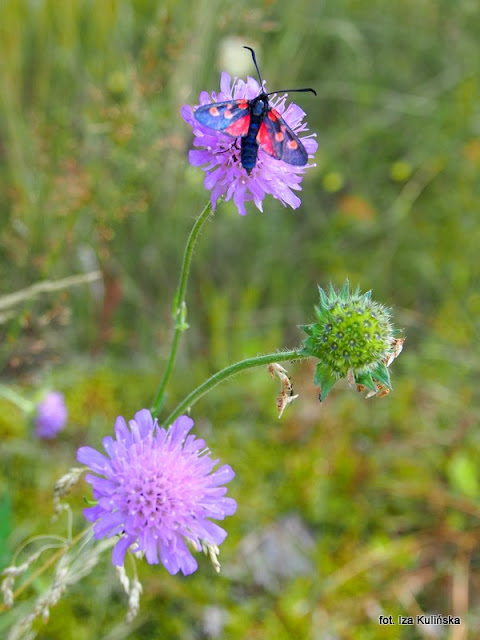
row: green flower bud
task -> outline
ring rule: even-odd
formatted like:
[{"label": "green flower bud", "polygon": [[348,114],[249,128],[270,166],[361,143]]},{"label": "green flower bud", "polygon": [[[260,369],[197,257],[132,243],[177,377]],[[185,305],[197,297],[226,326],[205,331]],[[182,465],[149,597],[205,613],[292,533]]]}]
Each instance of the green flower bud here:
[{"label": "green flower bud", "polygon": [[328,293],[319,287],[320,305],[315,307],[316,323],[300,326],[308,337],[303,341],[301,353],[319,359],[315,372],[314,383],[321,386],[320,400],[324,400],[337,380],[346,377],[351,384],[356,384],[359,391],[369,389],[369,395],[385,395],[391,387],[388,367],[392,361],[400,352],[403,345],[403,339],[397,338],[390,319],[390,310],[378,303],[371,300],[371,292],[360,294],[359,288],[350,293],[348,279],[338,293],[331,284]]}]

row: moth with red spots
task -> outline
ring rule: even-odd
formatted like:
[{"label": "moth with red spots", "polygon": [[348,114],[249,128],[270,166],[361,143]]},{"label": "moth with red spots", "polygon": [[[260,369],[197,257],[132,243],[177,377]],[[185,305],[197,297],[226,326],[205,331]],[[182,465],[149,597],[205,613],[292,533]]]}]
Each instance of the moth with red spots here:
[{"label": "moth with red spots", "polygon": [[[259,146],[270,156],[295,166],[303,166],[307,164],[308,158],[307,151],[298,137],[286,123],[278,112],[269,104],[268,96],[281,91],[266,93],[262,91],[257,97],[251,100],[243,99],[209,104],[198,107],[194,112],[194,116],[198,122],[211,129],[221,131],[234,138],[241,137],[241,148],[240,153],[241,163],[249,175],[255,166]],[[249,47],[243,47],[251,51],[261,87],[263,84],[253,49]],[[309,88],[282,91],[311,92],[317,95],[313,89]]]}]

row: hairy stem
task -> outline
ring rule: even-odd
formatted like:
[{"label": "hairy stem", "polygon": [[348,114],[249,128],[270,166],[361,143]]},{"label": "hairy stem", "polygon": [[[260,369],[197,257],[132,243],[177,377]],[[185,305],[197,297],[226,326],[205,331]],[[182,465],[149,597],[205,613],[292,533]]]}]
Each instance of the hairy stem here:
[{"label": "hairy stem", "polygon": [[185,398],[167,417],[163,422],[167,426],[171,424],[176,418],[185,412],[197,402],[202,397],[217,385],[232,376],[243,371],[257,366],[266,365],[276,362],[304,359],[309,356],[304,356],[300,354],[299,350],[295,349],[287,351],[272,353],[246,359],[233,364],[221,370],[209,378],[202,384],[191,392]]},{"label": "hairy stem", "polygon": [[151,410],[153,415],[157,415],[162,407],[165,390],[172,372],[177,352],[181,334],[189,327],[186,321],[186,309],[185,296],[191,261],[196,241],[204,224],[212,213],[212,206],[210,201],[209,201],[195,222],[187,241],[184,254],[179,283],[174,299],[172,313],[175,324],[174,333],[171,346],[170,353],[164,373],[153,401]]}]

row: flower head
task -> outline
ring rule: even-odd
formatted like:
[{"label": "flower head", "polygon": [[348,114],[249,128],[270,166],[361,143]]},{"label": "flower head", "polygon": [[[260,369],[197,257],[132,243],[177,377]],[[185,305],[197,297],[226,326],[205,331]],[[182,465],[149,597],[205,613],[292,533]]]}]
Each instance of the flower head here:
[{"label": "flower head", "polygon": [[314,382],[321,385],[321,400],[325,399],[335,382],[341,378],[346,378],[352,383],[356,383],[359,391],[370,390],[370,395],[387,393],[391,387],[388,367],[401,350],[403,339],[397,337],[390,320],[390,311],[382,305],[371,300],[371,291],[361,295],[358,288],[350,293],[348,279],[342,288],[338,293],[331,284],[328,294],[320,287],[320,305],[315,307],[316,322],[301,327],[308,337],[303,341],[302,355],[308,355],[318,358],[319,362],[316,367]]},{"label": "flower head", "polygon": [[148,564],[157,564],[160,560],[172,576],[181,570],[184,575],[194,572],[198,566],[185,542],[201,551],[204,545],[220,545],[227,535],[222,528],[211,522],[210,518],[221,519],[236,512],[235,499],[224,497],[227,490],[223,485],[235,476],[229,465],[224,465],[212,473],[218,460],[212,460],[203,440],[187,434],[193,426],[193,420],[186,416],[179,417],[167,430],[160,428],[147,409],[143,409],[135,414],[128,427],[122,416],[117,417],[115,428],[116,439],[106,436],[102,441],[108,457],[89,447],[81,447],[77,453],[77,459],[103,477],[87,474],[86,479],[93,487],[93,495],[98,504],[83,511],[86,519],[94,523],[95,538],[120,536],[112,555],[113,564],[122,566],[127,549],[133,546],[133,552],[144,551]]},{"label": "flower head", "polygon": [[[193,145],[202,149],[189,151],[189,161],[194,166],[202,166],[206,174],[204,183],[207,190],[211,190],[211,202],[214,209],[218,199],[222,196],[227,200],[233,199],[241,216],[246,214],[245,202],[252,199],[257,208],[262,211],[262,202],[267,193],[294,209],[300,206],[301,201],[294,191],[301,189],[300,184],[306,169],[315,165],[293,166],[274,158],[259,148],[256,164],[249,175],[240,162],[240,151],[233,138],[221,131],[213,130],[199,123],[194,117],[192,108],[188,105],[184,105],[181,110],[182,117],[192,127],[194,135]],[[206,92],[202,92],[199,97],[200,105],[231,100],[245,99],[251,100],[258,96],[262,88],[254,78],[248,77],[246,82],[236,79],[232,80],[229,74],[222,72],[219,93],[210,95]],[[279,98],[270,99],[270,105],[275,108],[287,124],[297,135],[308,130],[306,124],[302,122],[305,112],[293,102],[285,108],[286,94]],[[309,156],[315,153],[318,145],[313,135],[300,138]]]},{"label": "flower head", "polygon": [[36,407],[34,420],[35,428],[35,432],[38,437],[44,439],[52,439],[56,437],[57,433],[64,428],[68,415],[64,400],[64,396],[61,392],[49,391],[42,401]]}]

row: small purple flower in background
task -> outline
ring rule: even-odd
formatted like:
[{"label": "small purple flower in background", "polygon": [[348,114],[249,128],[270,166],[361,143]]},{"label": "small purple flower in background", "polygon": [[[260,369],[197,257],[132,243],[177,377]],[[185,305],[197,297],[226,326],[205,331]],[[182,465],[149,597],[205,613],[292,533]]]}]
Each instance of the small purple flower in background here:
[{"label": "small purple flower in background", "polygon": [[50,391],[36,407],[34,420],[35,428],[35,432],[38,437],[44,439],[52,439],[64,428],[68,415],[64,400],[64,396],[61,392]]},{"label": "small purple flower in background", "polygon": [[112,559],[114,565],[123,566],[126,551],[133,546],[133,552],[144,551],[148,564],[158,564],[159,558],[170,574],[175,575],[180,569],[185,576],[199,568],[184,539],[201,552],[203,543],[210,547],[221,544],[228,534],[208,518],[221,519],[236,512],[235,499],[224,497],[227,491],[223,484],[234,478],[234,472],[227,464],[212,472],[219,460],[212,460],[203,440],[187,434],[193,427],[193,420],[186,416],[179,417],[167,430],[160,428],[147,409],[143,409],[135,414],[128,427],[123,417],[119,416],[115,424],[115,438],[105,437],[102,441],[108,457],[89,447],[80,447],[76,458],[104,478],[88,474],[85,479],[93,486],[93,495],[98,504],[83,511],[88,521],[95,522],[94,531],[96,538],[121,536],[113,550]]},{"label": "small purple flower in background", "polygon": [[[234,139],[221,131],[216,131],[199,123],[194,117],[192,107],[184,105],[181,110],[182,117],[193,129],[195,146],[203,149],[189,151],[189,161],[194,166],[207,165],[202,168],[206,173],[204,184],[206,189],[211,190],[211,201],[214,210],[218,199],[223,195],[227,201],[232,198],[240,214],[246,215],[245,202],[251,199],[259,210],[263,212],[262,203],[266,193],[295,209],[301,205],[300,198],[293,192],[301,189],[300,184],[306,169],[315,165],[293,166],[270,156],[260,147],[255,166],[249,176],[242,165],[240,159],[240,151]],[[237,78],[232,82],[230,75],[224,72],[221,74],[220,93],[210,95],[206,92],[202,92],[199,97],[200,105],[231,100],[245,99],[252,100],[260,93],[261,87],[255,78],[248,77],[246,82]],[[280,98],[270,99],[270,104],[282,117],[288,126],[298,135],[307,130],[306,124],[302,122],[305,112],[293,102],[285,109],[286,94]],[[309,155],[314,154],[318,146],[314,134],[299,138]]]}]

